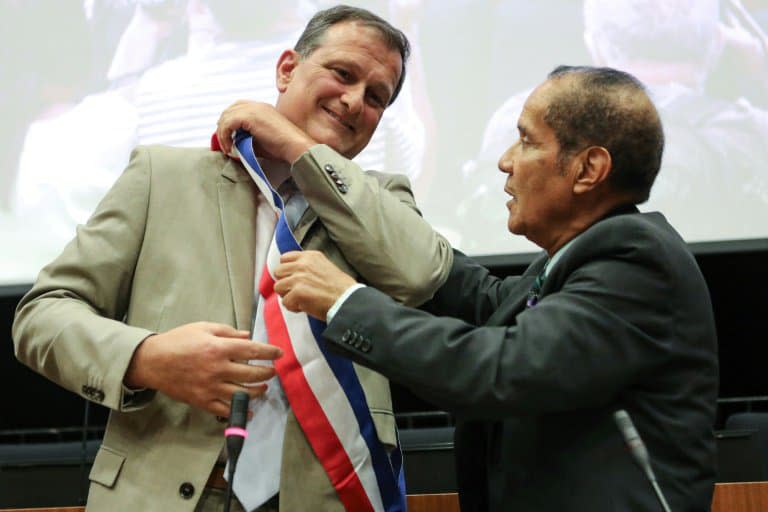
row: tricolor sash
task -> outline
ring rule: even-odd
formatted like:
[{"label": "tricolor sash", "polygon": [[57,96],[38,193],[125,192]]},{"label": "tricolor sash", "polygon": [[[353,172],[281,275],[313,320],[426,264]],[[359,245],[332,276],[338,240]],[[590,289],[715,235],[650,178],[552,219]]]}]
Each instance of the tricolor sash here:
[{"label": "tricolor sash", "polygon": [[284,356],[275,361],[276,372],[289,403],[303,431],[347,511],[353,512],[370,511],[406,511],[405,490],[401,453],[398,445],[390,455],[379,440],[362,388],[351,361],[328,351],[322,336],[326,324],[303,313],[293,313],[283,307],[281,297],[274,292],[274,272],[283,253],[302,250],[287,221],[282,198],[271,186],[254,155],[251,135],[238,131],[233,150],[263,194],[280,213],[259,285],[268,342],[282,348]]}]

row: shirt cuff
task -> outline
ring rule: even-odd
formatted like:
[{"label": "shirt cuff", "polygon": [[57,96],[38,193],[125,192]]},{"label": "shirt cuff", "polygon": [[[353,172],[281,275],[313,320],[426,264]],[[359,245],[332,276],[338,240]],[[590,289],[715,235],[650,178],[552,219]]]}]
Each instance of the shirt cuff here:
[{"label": "shirt cuff", "polygon": [[128,411],[136,409],[140,407],[152,398],[154,391],[146,388],[142,388],[134,389],[130,388],[124,384],[122,384],[122,393],[120,411]]},{"label": "shirt cuff", "polygon": [[355,283],[345,290],[328,311],[326,315],[326,323],[329,324],[332,320],[335,315],[344,303],[349,297],[353,293],[357,290],[366,286],[361,283]]}]

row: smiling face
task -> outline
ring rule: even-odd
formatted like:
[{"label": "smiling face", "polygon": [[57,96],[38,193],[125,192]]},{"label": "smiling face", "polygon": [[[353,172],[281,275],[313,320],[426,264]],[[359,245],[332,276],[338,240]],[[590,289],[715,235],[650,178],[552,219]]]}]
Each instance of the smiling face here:
[{"label": "smiling face", "polygon": [[499,169],[508,175],[504,189],[513,198],[506,204],[509,211],[508,228],[510,232],[524,236],[546,250],[555,249],[562,245],[567,226],[572,215],[573,181],[572,159],[560,160],[560,145],[553,130],[544,120],[546,109],[558,87],[562,87],[561,81],[548,81],[537,88],[528,98],[518,121],[519,138],[502,156],[499,162]]},{"label": "smiling face", "polygon": [[303,58],[293,50],[287,50],[281,55],[277,68],[277,84],[280,94],[275,108],[316,141],[328,145],[349,159],[354,157],[368,144],[394,91],[402,69],[402,62],[399,52],[388,47],[377,30],[349,20],[332,26],[325,32],[321,44],[308,56]]}]

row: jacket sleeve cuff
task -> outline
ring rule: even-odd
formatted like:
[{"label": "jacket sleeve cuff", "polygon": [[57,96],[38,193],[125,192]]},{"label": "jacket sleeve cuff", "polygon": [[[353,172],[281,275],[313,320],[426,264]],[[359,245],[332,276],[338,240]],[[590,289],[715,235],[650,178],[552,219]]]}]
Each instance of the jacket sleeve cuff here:
[{"label": "jacket sleeve cuff", "polygon": [[346,289],[342,294],[331,307],[328,311],[326,315],[326,323],[330,323],[335,315],[341,307],[352,294],[357,290],[366,286],[361,283],[355,283]]}]

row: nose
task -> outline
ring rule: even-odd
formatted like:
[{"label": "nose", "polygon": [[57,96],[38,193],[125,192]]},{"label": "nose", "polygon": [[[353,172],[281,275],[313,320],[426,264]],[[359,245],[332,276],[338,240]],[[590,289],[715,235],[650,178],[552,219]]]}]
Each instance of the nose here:
[{"label": "nose", "polygon": [[506,150],[501,156],[498,163],[498,167],[501,172],[509,174],[513,174],[513,160],[514,152],[519,141],[518,141]]},{"label": "nose", "polygon": [[341,101],[342,103],[350,114],[358,114],[362,109],[364,102],[364,96],[365,92],[363,84],[355,84],[347,87],[341,97]]}]

